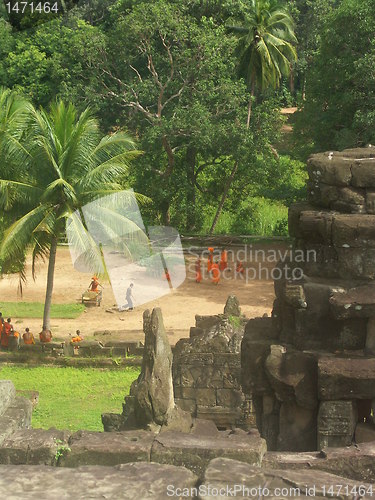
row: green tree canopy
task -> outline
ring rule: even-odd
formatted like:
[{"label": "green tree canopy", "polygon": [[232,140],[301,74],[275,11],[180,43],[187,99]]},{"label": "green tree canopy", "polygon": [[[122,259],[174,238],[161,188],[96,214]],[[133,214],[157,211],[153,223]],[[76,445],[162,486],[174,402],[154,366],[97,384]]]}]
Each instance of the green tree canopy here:
[{"label": "green tree canopy", "polygon": [[308,74],[306,89],[306,100],[299,121],[298,132],[303,141],[311,137],[316,150],[340,149],[374,143],[375,138],[375,14],[373,2],[369,0],[343,0],[340,6],[327,17],[321,28],[319,49],[314,57],[311,69]]}]

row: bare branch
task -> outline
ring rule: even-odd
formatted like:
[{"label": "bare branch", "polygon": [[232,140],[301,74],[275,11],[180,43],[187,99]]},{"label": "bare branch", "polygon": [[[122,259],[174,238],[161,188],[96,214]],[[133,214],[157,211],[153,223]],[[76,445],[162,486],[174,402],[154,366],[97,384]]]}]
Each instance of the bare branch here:
[{"label": "bare branch", "polygon": [[140,82],[143,83],[142,77],[141,76],[137,69],[131,65],[129,65],[132,70],[136,73]]}]

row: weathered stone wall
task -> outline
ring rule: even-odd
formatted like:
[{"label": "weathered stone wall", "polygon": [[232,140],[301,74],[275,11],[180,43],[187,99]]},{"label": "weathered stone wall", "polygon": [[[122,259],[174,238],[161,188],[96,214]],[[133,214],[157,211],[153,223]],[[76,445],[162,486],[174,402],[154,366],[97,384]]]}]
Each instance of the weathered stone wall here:
[{"label": "weathered stone wall", "polygon": [[[371,407],[375,401],[375,388],[373,373],[375,345],[375,148],[360,149],[314,155],[308,160],[309,186],[309,201],[292,206],[289,213],[289,231],[296,241],[288,263],[291,269],[301,268],[303,275],[280,272],[281,278],[275,282],[275,300],[271,320],[252,320],[246,326],[242,347],[242,385],[245,392],[253,398],[257,419],[257,425],[271,450],[309,451],[331,446],[347,446],[360,435],[355,428],[366,423],[366,439],[375,438],[375,427],[371,422]],[[279,263],[280,271],[286,263]]]},{"label": "weathered stone wall", "polygon": [[219,428],[229,428],[237,426],[247,427],[251,419],[249,401],[242,392],[240,380],[241,376],[240,347],[243,334],[243,325],[235,328],[230,324],[228,317],[233,316],[240,318],[240,311],[237,299],[230,296],[224,309],[225,315],[207,316],[196,316],[196,326],[191,328],[189,339],[182,339],[177,343],[174,351],[173,370],[173,379],[176,404],[196,417],[213,420]]}]

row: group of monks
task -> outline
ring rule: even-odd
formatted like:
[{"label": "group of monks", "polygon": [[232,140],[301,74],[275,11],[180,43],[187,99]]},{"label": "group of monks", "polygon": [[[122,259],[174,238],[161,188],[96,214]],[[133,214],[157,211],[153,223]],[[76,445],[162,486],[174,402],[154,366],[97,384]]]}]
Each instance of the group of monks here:
[{"label": "group of monks", "polygon": [[[228,267],[228,258],[227,251],[224,249],[221,250],[220,256],[220,260],[214,260],[214,247],[208,247],[208,251],[207,270],[213,284],[218,285],[220,281],[221,276],[221,272],[225,271]],[[202,259],[198,258],[195,265],[195,269],[196,277],[195,279],[196,283],[201,283],[202,279],[202,265],[201,260]],[[242,262],[237,261],[236,266],[236,273],[243,275],[244,273],[244,268]]]},{"label": "group of monks", "polygon": [[[0,344],[2,350],[8,350],[10,340],[15,338],[16,345],[19,346],[20,340],[20,333],[15,330],[12,324],[11,318],[7,318],[5,321],[1,312],[0,314]],[[31,333],[29,328],[25,328],[25,332],[23,333],[22,338],[24,344],[35,344],[34,335]],[[52,337],[52,333],[48,341],[48,332],[41,332],[39,335],[41,336],[41,340],[46,342],[50,341]]]}]

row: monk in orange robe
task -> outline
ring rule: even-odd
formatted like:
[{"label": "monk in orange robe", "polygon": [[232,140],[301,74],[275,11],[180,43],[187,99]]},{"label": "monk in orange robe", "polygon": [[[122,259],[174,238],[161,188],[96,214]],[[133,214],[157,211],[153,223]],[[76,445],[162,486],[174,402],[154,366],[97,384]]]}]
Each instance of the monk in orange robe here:
[{"label": "monk in orange robe", "polygon": [[2,328],[1,339],[1,345],[2,349],[7,350],[9,345],[9,337],[14,331],[13,326],[11,323],[11,318],[8,318],[6,322],[5,321]]},{"label": "monk in orange robe", "polygon": [[219,265],[219,269],[222,271],[226,269],[228,266],[228,261],[227,252],[224,248],[221,253],[221,257]]},{"label": "monk in orange robe", "polygon": [[209,247],[208,250],[210,252],[208,258],[208,260],[207,269],[208,272],[209,274],[212,269],[213,263],[213,255],[214,249],[213,247]]},{"label": "monk in orange robe", "polygon": [[169,272],[167,268],[165,268],[164,276],[167,281],[170,282],[171,282],[171,278]]},{"label": "monk in orange robe", "polygon": [[41,342],[51,342],[52,338],[52,334],[50,330],[43,330],[43,331],[39,333],[40,341]]},{"label": "monk in orange robe", "polygon": [[71,342],[75,343],[79,342],[83,340],[83,338],[80,332],[80,330],[77,330],[75,335],[76,336],[72,337]]},{"label": "monk in orange robe", "polygon": [[99,286],[101,286],[99,282],[97,277],[93,275],[92,280],[89,286],[89,291],[92,292],[99,292]]},{"label": "monk in orange robe", "polygon": [[237,261],[236,269],[236,273],[243,275],[244,273],[244,269],[243,265],[241,261]]},{"label": "monk in orange robe", "polygon": [[35,344],[35,340],[33,335],[30,331],[28,327],[27,329],[26,327],[25,332],[22,337],[23,337],[23,340],[24,344],[28,345],[32,345]]},{"label": "monk in orange robe", "polygon": [[201,283],[202,279],[201,266],[201,260],[202,259],[198,258],[195,264],[195,269],[196,277],[195,279],[196,283]]},{"label": "monk in orange robe", "polygon": [[217,285],[219,283],[220,279],[220,274],[219,263],[215,262],[212,266],[211,272],[212,276],[212,282]]}]

